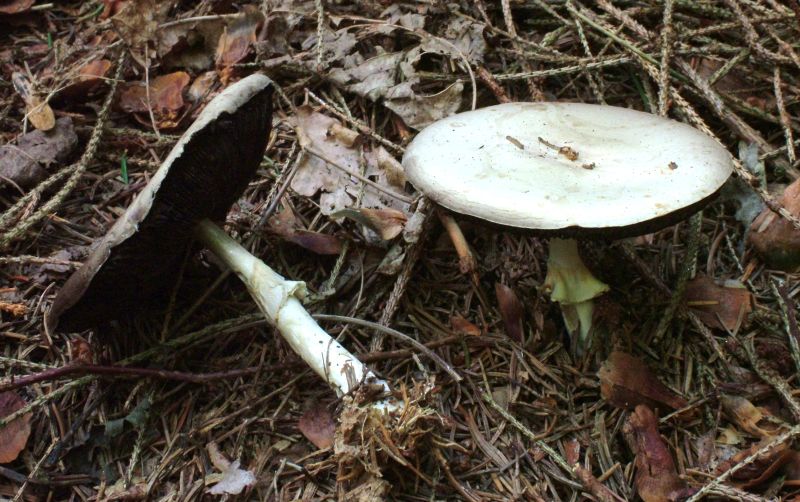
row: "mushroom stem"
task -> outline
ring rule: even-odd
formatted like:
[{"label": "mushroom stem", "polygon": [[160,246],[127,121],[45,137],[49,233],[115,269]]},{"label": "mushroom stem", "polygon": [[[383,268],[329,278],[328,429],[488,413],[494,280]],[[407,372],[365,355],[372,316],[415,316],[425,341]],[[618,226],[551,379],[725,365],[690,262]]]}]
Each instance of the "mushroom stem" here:
[{"label": "mushroom stem", "polygon": [[444,211],[439,210],[438,215],[441,222],[452,242],[459,258],[459,269],[462,274],[469,275],[475,284],[478,282],[477,269],[477,264],[473,254],[460,227],[456,221],[451,215]]},{"label": "mushroom stem", "polygon": [[[205,219],[197,224],[196,234],[201,241],[240,278],[267,319],[274,325],[296,353],[340,395],[349,393],[363,383],[382,387],[385,394],[389,394],[390,389],[386,381],[380,379],[366,366],[321,328],[305,309],[300,300],[307,295],[305,282],[287,280],[249,252],[211,221]],[[374,405],[379,409],[393,410],[397,406],[388,398]]]},{"label": "mushroom stem", "polygon": [[577,348],[582,351],[586,346],[592,322],[593,306],[593,299],[610,289],[607,285],[593,276],[580,257],[576,240],[555,238],[550,240],[547,275],[544,284],[545,288],[549,291],[552,300],[559,303],[561,307],[566,326],[572,335],[578,332]]}]

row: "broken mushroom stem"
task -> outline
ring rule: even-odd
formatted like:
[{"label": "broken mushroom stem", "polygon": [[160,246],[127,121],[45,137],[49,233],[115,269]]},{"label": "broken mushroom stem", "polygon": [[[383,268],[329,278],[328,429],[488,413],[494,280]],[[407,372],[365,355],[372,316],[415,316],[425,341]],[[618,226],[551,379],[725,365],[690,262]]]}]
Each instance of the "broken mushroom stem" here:
[{"label": "broken mushroom stem", "polygon": [[454,218],[449,214],[440,210],[437,213],[441,223],[453,244],[459,259],[459,269],[462,274],[469,275],[473,282],[477,284],[478,280],[477,271],[477,263],[472,252],[460,227]]},{"label": "broken mushroom stem", "polygon": [[597,279],[586,266],[579,254],[577,239],[552,238],[549,244],[549,253],[547,265],[547,273],[544,283],[544,287],[549,293],[552,300],[559,303],[566,326],[571,335],[577,334],[578,338],[576,346],[579,350],[587,346],[594,308],[594,299],[609,290],[609,286]]},{"label": "broken mushroom stem", "polygon": [[[390,395],[390,388],[387,382],[377,377],[373,372],[319,326],[300,302],[307,294],[305,283],[286,279],[253,255],[211,221],[204,219],[197,224],[195,233],[199,240],[239,277],[266,318],[273,324],[296,353],[341,396],[350,393],[363,384],[382,387],[385,395]],[[398,408],[398,404],[390,396],[372,405],[379,410],[392,411]]]}]

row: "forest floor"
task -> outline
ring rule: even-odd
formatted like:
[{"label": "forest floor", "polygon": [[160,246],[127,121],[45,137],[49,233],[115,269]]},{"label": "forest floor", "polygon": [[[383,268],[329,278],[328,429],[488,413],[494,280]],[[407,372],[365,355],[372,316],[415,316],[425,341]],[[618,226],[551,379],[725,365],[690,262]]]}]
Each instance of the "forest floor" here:
[{"label": "forest floor", "polygon": [[[701,500],[800,500],[800,348],[795,312],[798,276],[767,267],[749,244],[750,223],[767,206],[781,212],[780,193],[799,176],[795,137],[800,129],[800,4],[795,0],[503,0],[499,1],[265,0],[258,2],[121,0],[55,2],[0,0],[0,164],[0,369],[0,499],[25,500],[401,500]],[[715,136],[737,161],[735,175],[701,215],[651,234],[625,240],[581,242],[586,263],[611,289],[597,303],[592,346],[579,358],[571,349],[560,311],[544,289],[548,240],[456,218],[474,255],[474,269],[464,270],[435,208],[405,183],[400,163],[405,147],[425,125],[456,112],[507,102],[556,100],[620,106],[667,116]],[[142,188],[204,105],[224,87],[256,71],[268,75],[279,88],[266,157],[224,226],[231,235],[287,278],[305,281],[311,293],[307,306],[324,328],[389,382],[406,405],[404,414],[381,422],[348,397],[340,400],[322,379],[308,369],[264,319],[235,275],[225,274],[207,251],[187,256],[178,282],[160,307],[88,332],[45,331],[43,318],[59,289]],[[363,175],[351,176],[322,160],[322,156]],[[391,330],[410,336],[428,348],[422,351]],[[15,386],[25,374],[37,381]]]}]

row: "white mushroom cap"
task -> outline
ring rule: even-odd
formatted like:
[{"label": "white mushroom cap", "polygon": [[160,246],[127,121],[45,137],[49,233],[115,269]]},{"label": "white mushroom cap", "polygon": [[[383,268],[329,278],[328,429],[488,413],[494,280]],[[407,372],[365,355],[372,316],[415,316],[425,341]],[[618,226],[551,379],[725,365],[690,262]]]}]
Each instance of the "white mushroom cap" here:
[{"label": "white mushroom cap", "polygon": [[509,103],[454,115],[430,125],[417,135],[405,153],[403,164],[409,181],[427,196],[448,209],[501,225],[543,230],[629,230],[654,220],[670,224],[670,218],[694,208],[714,196],[732,172],[732,160],[727,150],[711,138],[686,124],[626,108],[574,103]]}]

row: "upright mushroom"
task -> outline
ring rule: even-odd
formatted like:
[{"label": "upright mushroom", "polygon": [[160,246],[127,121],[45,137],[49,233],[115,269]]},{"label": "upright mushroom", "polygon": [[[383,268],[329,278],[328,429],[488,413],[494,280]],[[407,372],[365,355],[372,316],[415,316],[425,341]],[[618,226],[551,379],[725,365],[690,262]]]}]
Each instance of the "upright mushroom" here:
[{"label": "upright mushroom", "polygon": [[388,391],[388,386],[322,329],[305,310],[300,301],[305,294],[305,284],[286,280],[238,244],[212,221],[223,219],[257,169],[264,154],[271,126],[273,84],[267,77],[255,74],[231,85],[211,101],[177,143],[151,180],[93,250],[84,265],[71,276],[60,290],[45,317],[45,329],[82,330],[121,317],[173,285],[188,245],[196,238],[208,247],[239,276],[262,311],[299,355],[340,394],[348,393],[363,382],[376,383]]},{"label": "upright mushroom", "polygon": [[622,238],[651,232],[686,218],[712,201],[733,170],[729,152],[707,135],[683,123],[624,108],[576,103],[507,103],[451,116],[429,126],[417,135],[407,149],[402,162],[408,179],[416,188],[437,203],[454,212],[504,226],[522,228],[551,237],[546,284],[553,300],[560,303],[568,329],[579,334],[580,345],[585,345],[591,324],[593,299],[609,288],[591,274],[580,258],[575,238]]}]

